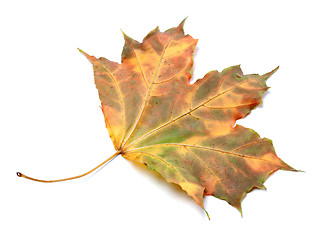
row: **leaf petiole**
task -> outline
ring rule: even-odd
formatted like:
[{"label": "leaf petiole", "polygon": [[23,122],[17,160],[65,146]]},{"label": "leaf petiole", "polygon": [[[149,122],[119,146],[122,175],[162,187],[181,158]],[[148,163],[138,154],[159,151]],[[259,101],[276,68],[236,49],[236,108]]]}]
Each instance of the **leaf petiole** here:
[{"label": "leaf petiole", "polygon": [[203,209],[205,212],[208,218],[208,220],[211,220],[208,212],[203,208]]},{"label": "leaf petiole", "polygon": [[34,181],[46,183],[50,183],[66,181],[75,179],[83,177],[93,172],[104,165],[105,164],[113,159],[121,153],[121,151],[119,150],[107,159],[94,168],[87,172],[83,174],[72,177],[62,179],[52,180],[42,180],[33,178],[25,175],[19,172],[17,172],[17,176],[20,177],[21,177]]}]

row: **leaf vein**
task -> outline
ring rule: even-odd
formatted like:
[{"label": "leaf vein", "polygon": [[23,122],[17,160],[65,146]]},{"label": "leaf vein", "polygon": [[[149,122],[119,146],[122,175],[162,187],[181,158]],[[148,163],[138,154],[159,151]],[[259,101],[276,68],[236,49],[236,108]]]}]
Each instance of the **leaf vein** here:
[{"label": "leaf vein", "polygon": [[141,118],[146,106],[149,99],[150,95],[154,82],[157,77],[160,67],[166,51],[170,44],[170,43],[175,36],[178,29],[177,29],[169,40],[169,41],[165,47],[165,48],[162,54],[159,62],[158,65],[155,75],[151,83],[151,85],[148,91],[141,113],[140,113],[136,122],[134,125],[134,127],[123,144],[121,145],[125,145],[125,144],[130,138],[136,129],[139,122]]},{"label": "leaf vein", "polygon": [[151,134],[172,123],[189,114],[196,110],[205,104],[226,93],[236,88],[241,85],[249,82],[251,80],[247,80],[243,82],[242,82],[239,84],[220,93],[212,98],[207,100],[201,104],[192,109],[191,109],[187,112],[177,117],[154,129],[145,134],[138,138],[127,146],[125,149],[129,148],[130,146]]},{"label": "leaf vein", "polygon": [[135,51],[131,45],[129,41],[127,41],[130,48],[133,52],[139,67],[142,77],[143,80],[147,87],[147,88],[149,87],[145,77],[144,73],[140,64],[139,60]]},{"label": "leaf vein", "polygon": [[167,145],[167,146],[170,145],[184,147],[186,146],[187,147],[203,149],[207,150],[214,151],[226,154],[240,157],[245,158],[255,159],[268,162],[277,163],[274,161],[272,161],[268,159],[259,158],[259,157],[252,156],[241,154],[239,154],[222,150],[209,147],[193,145],[189,144],[173,143],[157,143],[159,144],[155,144],[141,147],[135,148],[124,152],[130,152],[145,148],[158,146]]}]

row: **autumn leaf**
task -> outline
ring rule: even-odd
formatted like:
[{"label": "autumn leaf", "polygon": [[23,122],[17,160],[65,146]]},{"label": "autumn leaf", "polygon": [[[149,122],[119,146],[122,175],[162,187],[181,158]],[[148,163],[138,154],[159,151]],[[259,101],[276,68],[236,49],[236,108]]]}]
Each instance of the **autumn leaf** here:
[{"label": "autumn leaf", "polygon": [[[203,196],[210,195],[225,200],[241,212],[241,202],[245,195],[254,188],[265,189],[263,183],[270,174],[278,170],[295,170],[277,157],[270,139],[262,138],[254,131],[236,124],[236,120],[243,118],[261,103],[262,96],[268,88],[265,82],[277,69],[263,75],[251,74],[245,76],[239,66],[233,66],[225,69],[221,72],[211,71],[191,85],[193,54],[198,41],[183,33],[184,20],[178,27],[162,32],[157,28],[151,31],[141,43],[124,34],[125,43],[120,64],[103,58],[98,59],[82,51],[93,65],[95,81],[99,95],[107,129],[117,152],[103,163],[87,173],[71,178],[49,181],[48,182],[68,180],[86,175],[100,166],[110,159],[120,154],[126,159],[146,165],[148,169],[160,173],[165,180],[178,185],[203,209]],[[22,174],[18,175],[35,180]]]}]

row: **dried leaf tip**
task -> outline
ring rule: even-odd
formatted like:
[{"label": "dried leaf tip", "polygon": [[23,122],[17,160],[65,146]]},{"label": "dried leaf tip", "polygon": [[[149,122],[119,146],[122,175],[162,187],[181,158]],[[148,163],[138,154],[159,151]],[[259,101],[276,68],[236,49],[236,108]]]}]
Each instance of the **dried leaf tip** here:
[{"label": "dried leaf tip", "polygon": [[264,77],[266,79],[267,79],[273,75],[279,68],[279,66],[276,67],[276,68],[269,72],[261,76]]},{"label": "dried leaf tip", "polygon": [[184,18],[181,22],[178,27],[182,28],[183,29],[185,21],[187,20],[188,16]]},{"label": "dried leaf tip", "polygon": [[240,213],[240,214],[243,219],[243,214],[241,206],[239,207],[241,208],[237,208]]},{"label": "dried leaf tip", "polygon": [[78,48],[78,51],[82,53],[82,55],[83,53],[85,57],[92,63],[97,59],[95,57],[88,54],[82,50]]},{"label": "dried leaf tip", "polygon": [[87,58],[91,56],[89,55],[81,49],[79,48],[77,48],[80,53],[84,54]]},{"label": "dried leaf tip", "polygon": [[122,29],[120,29],[121,33],[122,33],[125,40],[129,39],[130,37],[126,34],[125,33]]}]

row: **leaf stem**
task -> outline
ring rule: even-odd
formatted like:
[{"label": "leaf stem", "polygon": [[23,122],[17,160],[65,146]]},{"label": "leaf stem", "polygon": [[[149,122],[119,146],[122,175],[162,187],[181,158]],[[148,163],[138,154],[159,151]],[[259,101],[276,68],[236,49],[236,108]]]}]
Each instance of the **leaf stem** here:
[{"label": "leaf stem", "polygon": [[208,218],[208,220],[211,220],[208,212],[203,208],[203,209],[205,212]]},{"label": "leaf stem", "polygon": [[46,183],[50,183],[66,181],[75,179],[80,178],[89,174],[93,172],[99,168],[101,167],[108,162],[113,159],[121,153],[121,151],[119,150],[107,159],[94,168],[87,172],[83,174],[72,177],[60,179],[54,180],[42,180],[33,178],[25,175],[19,172],[17,172],[17,176],[20,177],[21,177],[34,181]]}]

